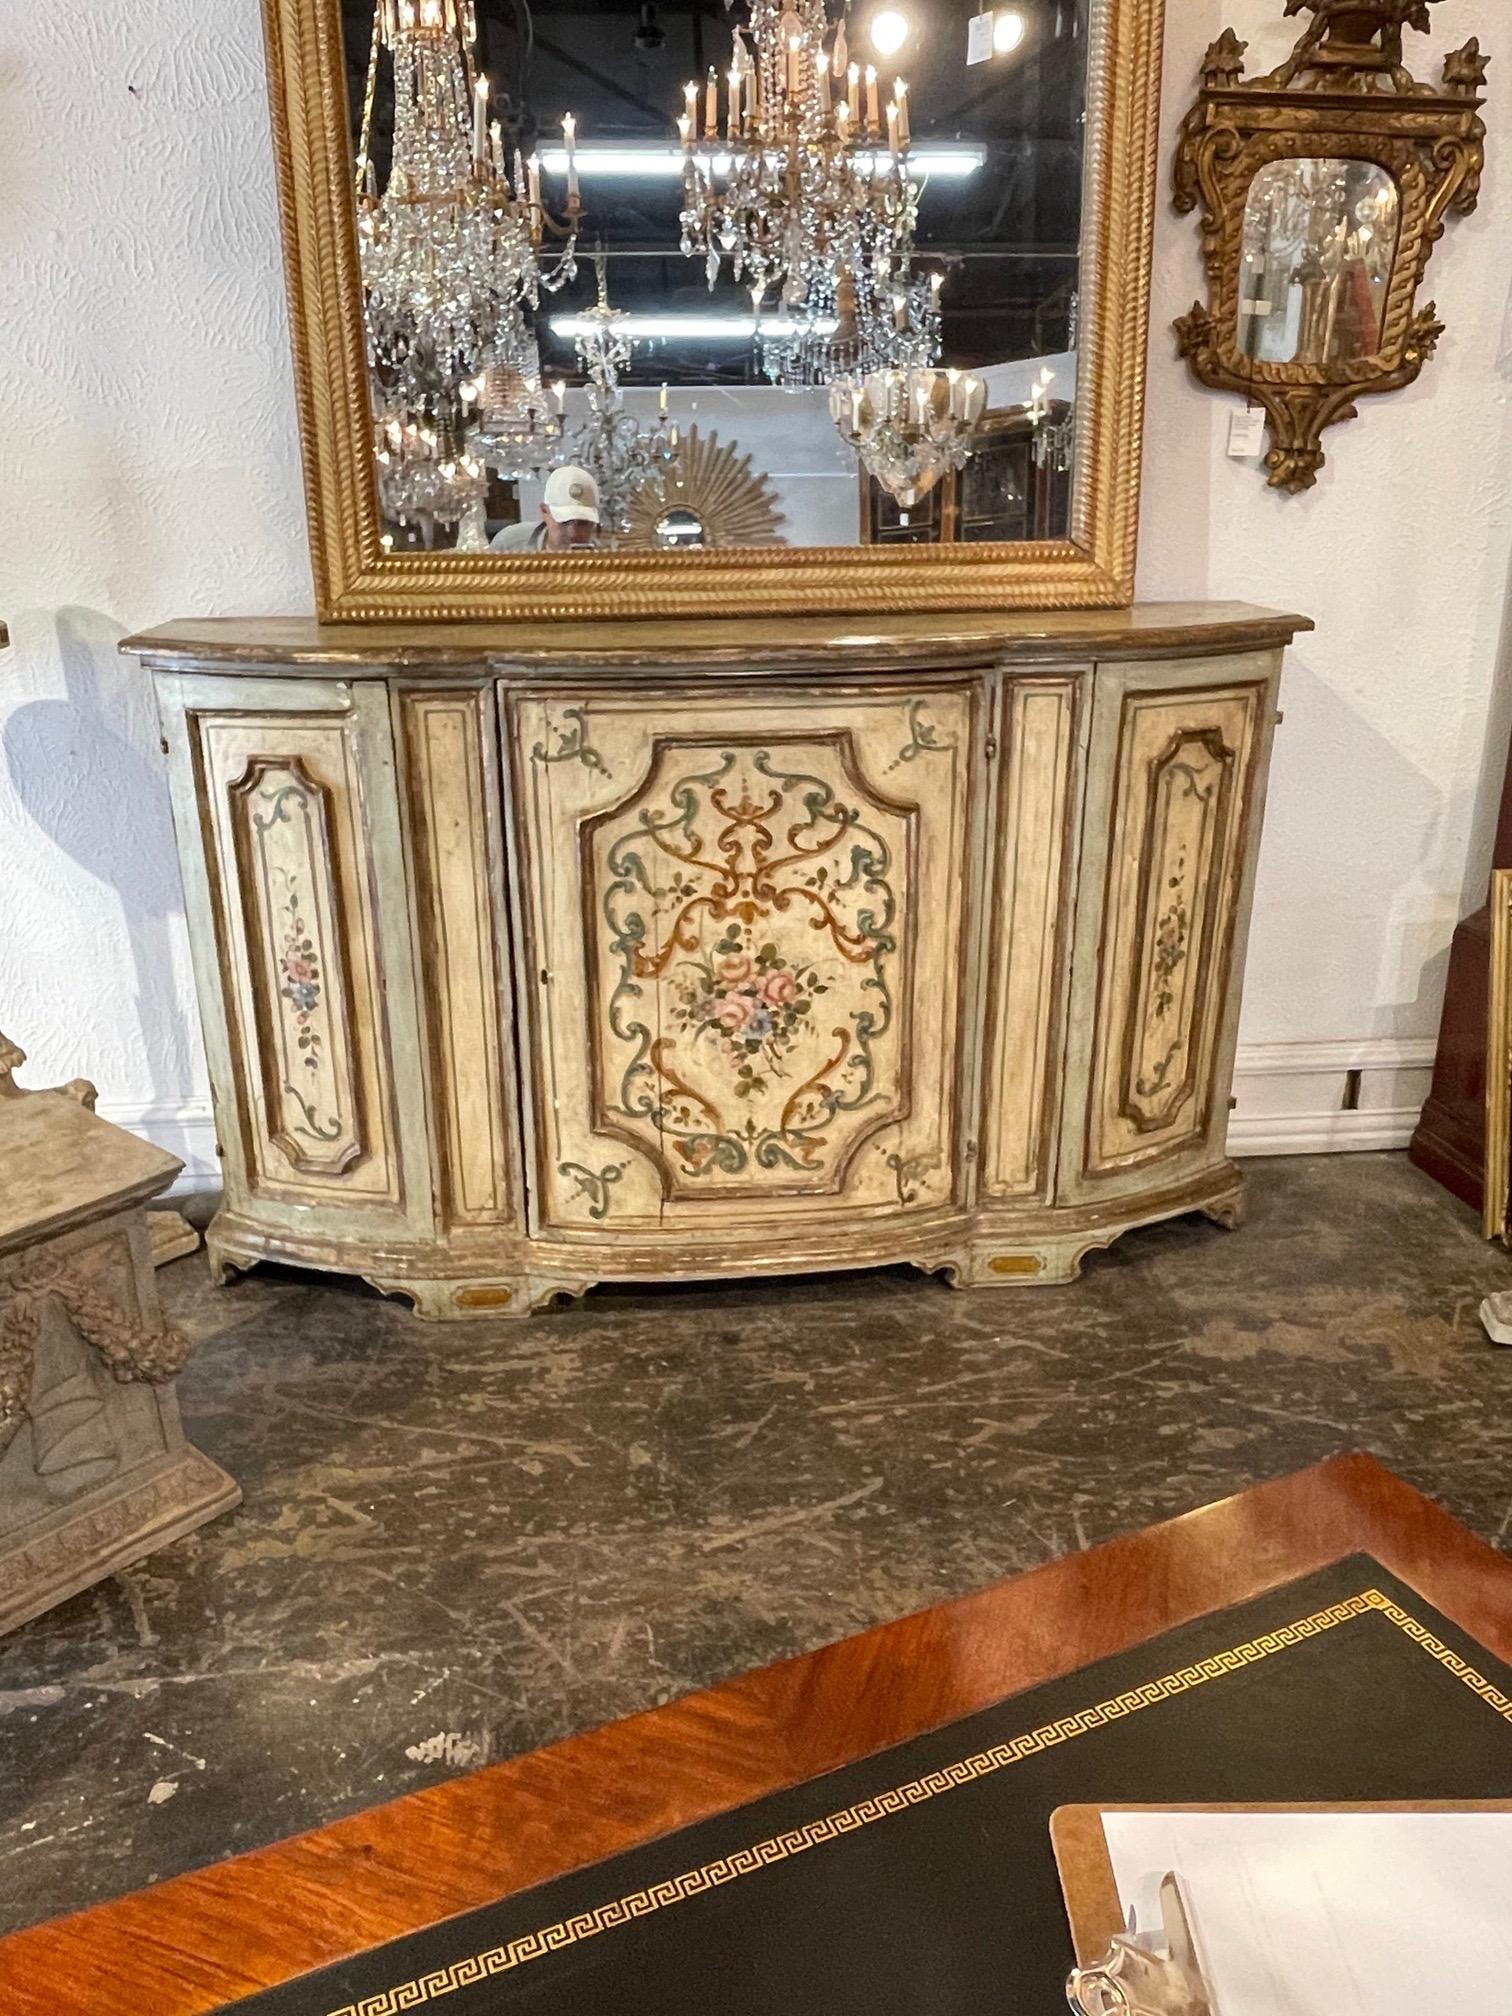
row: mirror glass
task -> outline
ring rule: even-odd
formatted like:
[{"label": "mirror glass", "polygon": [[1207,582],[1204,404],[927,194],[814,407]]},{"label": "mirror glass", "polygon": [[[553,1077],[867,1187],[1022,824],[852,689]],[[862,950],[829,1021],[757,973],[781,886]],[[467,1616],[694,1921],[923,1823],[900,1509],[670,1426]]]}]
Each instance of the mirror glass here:
[{"label": "mirror glass", "polygon": [[1386,303],[1399,233],[1399,199],[1394,178],[1377,163],[1355,159],[1295,158],[1270,163],[1257,173],[1248,190],[1243,232],[1238,338],[1241,353],[1259,362],[1325,365],[1372,356],[1378,351],[1381,317]]},{"label": "mirror glass", "polygon": [[664,513],[657,521],[655,529],[656,543],[659,548],[670,549],[704,546],[704,527],[695,512],[682,508],[675,508]]},{"label": "mirror glass", "polygon": [[[1102,0],[1016,0],[987,13],[962,0],[341,0],[379,494],[387,547],[509,552],[759,544],[1061,540],[1069,535],[1074,480],[1087,76]],[[746,508],[667,509],[666,499],[719,478]]]}]

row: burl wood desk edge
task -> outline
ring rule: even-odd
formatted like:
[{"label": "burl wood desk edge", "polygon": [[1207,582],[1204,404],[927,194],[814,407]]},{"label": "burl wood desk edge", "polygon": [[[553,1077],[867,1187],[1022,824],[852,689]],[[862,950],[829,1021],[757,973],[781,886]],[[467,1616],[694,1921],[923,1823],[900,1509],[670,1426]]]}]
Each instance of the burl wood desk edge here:
[{"label": "burl wood desk edge", "polygon": [[0,1940],[0,2008],[14,2016],[199,2016],[235,1999],[849,1763],[1229,1605],[1238,1604],[1355,1552],[1366,1552],[1499,1658],[1512,1661],[1512,1563],[1367,1455],[1349,1454],[862,1634],[266,1847]]}]

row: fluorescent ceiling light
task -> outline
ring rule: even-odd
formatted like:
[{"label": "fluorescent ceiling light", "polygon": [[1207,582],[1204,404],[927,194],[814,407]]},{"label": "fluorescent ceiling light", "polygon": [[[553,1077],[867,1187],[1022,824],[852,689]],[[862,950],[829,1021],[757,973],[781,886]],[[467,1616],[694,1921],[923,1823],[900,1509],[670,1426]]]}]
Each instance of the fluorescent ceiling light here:
[{"label": "fluorescent ceiling light", "polygon": [[[748,341],[754,332],[752,316],[693,313],[640,314],[628,312],[615,322],[617,332],[629,338],[704,338],[714,340]],[[589,335],[597,326],[595,321],[578,315],[562,314],[549,317],[550,333],[566,339]],[[784,337],[796,333],[797,325],[785,317],[762,317],[759,330],[763,337]],[[831,335],[838,325],[833,319],[813,324],[816,334]]]},{"label": "fluorescent ceiling light", "polygon": [[[681,147],[580,145],[574,149],[577,169],[581,177],[671,179],[681,177],[685,157]],[[976,143],[924,143],[911,148],[908,157],[910,172],[917,178],[966,179],[985,164],[986,147]],[[543,170],[554,175],[565,175],[568,157],[563,147],[543,149],[540,158]],[[857,159],[874,167],[887,159],[886,149],[859,152]],[[714,172],[721,177],[729,172],[730,156],[722,153],[714,155]]]}]

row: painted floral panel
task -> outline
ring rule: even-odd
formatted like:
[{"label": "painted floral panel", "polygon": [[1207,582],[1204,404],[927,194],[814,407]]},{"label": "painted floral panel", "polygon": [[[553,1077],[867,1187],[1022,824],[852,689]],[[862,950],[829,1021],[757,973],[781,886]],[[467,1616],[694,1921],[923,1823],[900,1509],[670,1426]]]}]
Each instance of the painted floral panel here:
[{"label": "painted floral panel", "polygon": [[265,976],[257,991],[258,1031],[270,1136],[296,1168],[312,1172],[341,1172],[362,1150],[350,1089],[346,1029],[346,988],[336,924],[328,794],[300,764],[257,758],[234,791],[240,808],[242,872],[249,879]]},{"label": "painted floral panel", "polygon": [[593,967],[601,1017],[597,1092],[601,1123],[654,1147],[674,1195],[838,1189],[849,1158],[863,1140],[907,1109],[900,1078],[909,952],[906,940],[915,813],[866,785],[846,735],[782,744],[662,743],[646,786],[633,801],[592,822]]}]

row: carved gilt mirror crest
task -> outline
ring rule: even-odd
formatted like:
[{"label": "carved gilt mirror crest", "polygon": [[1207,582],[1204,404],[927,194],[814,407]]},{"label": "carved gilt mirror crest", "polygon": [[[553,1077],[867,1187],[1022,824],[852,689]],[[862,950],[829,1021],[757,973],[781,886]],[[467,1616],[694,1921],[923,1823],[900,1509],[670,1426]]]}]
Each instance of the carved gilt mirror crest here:
[{"label": "carved gilt mirror crest", "polygon": [[1418,292],[1448,214],[1468,215],[1478,200],[1485,128],[1478,114],[1488,62],[1474,38],[1444,59],[1441,84],[1419,82],[1403,59],[1405,30],[1430,31],[1432,0],[1287,0],[1286,15],[1309,14],[1307,28],[1284,63],[1266,75],[1244,78],[1245,43],[1227,29],[1204,58],[1202,92],[1183,123],[1175,163],[1175,204],[1182,213],[1198,209],[1210,297],[1175,324],[1181,351],[1202,383],[1246,395],[1265,408],[1272,442],[1265,461],[1270,486],[1297,493],[1314,485],[1325,458],[1320,436],[1329,425],[1354,417],[1359,396],[1393,391],[1414,382],[1444,331],[1433,302],[1418,305]]}]

